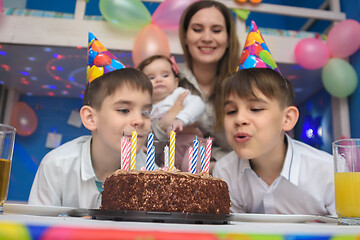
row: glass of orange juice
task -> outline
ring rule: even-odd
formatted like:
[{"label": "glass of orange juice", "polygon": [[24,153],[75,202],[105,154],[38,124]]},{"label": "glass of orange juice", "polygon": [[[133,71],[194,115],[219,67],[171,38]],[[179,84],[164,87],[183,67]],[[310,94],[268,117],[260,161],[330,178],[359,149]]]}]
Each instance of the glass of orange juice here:
[{"label": "glass of orange juice", "polygon": [[338,217],[338,224],[343,225],[360,225],[360,139],[344,139],[333,142],[333,152],[335,168],[335,205]]},{"label": "glass of orange juice", "polygon": [[7,198],[9,184],[11,167],[15,137],[16,129],[8,125],[2,124],[0,124],[0,214],[4,213],[3,212],[3,205],[5,202]]}]

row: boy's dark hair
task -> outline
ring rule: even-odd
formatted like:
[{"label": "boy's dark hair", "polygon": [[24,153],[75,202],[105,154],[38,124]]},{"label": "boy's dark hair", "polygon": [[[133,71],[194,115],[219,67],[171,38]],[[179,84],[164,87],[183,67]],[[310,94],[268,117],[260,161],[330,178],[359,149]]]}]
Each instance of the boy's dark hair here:
[{"label": "boy's dark hair", "polygon": [[234,73],[230,76],[223,82],[221,94],[222,103],[222,108],[216,112],[216,128],[218,129],[223,126],[224,116],[224,103],[226,96],[230,96],[232,94],[236,94],[241,98],[245,98],[256,97],[253,89],[257,89],[268,98],[277,100],[281,108],[285,108],[294,105],[294,100],[295,96],[293,88],[291,83],[279,73],[271,69],[267,68],[252,68],[248,69],[243,69],[239,71]]},{"label": "boy's dark hair", "polygon": [[84,91],[83,105],[87,105],[99,110],[104,99],[108,96],[113,94],[117,88],[123,87],[126,85],[137,90],[141,90],[144,92],[148,92],[152,97],[152,84],[146,75],[140,71],[134,68],[123,68],[105,74],[96,79],[86,86],[85,93]]},{"label": "boy's dark hair", "polygon": [[179,73],[176,73],[173,68],[173,64],[171,60],[167,57],[162,55],[153,55],[145,59],[139,64],[137,68],[141,71],[143,71],[143,69],[154,61],[158,59],[163,59],[167,61],[168,61],[171,66],[172,71],[175,77],[179,78]]}]

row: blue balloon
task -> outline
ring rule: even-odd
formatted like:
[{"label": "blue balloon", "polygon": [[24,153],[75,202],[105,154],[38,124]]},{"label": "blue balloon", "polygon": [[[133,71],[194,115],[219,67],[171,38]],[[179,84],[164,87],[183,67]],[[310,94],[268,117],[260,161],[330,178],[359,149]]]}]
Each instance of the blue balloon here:
[{"label": "blue balloon", "polygon": [[249,55],[248,57],[243,64],[243,68],[247,69],[249,68],[253,68],[255,67],[257,63],[256,58],[254,55]]},{"label": "blue balloon", "polygon": [[266,44],[264,43],[262,43],[260,44],[263,49],[264,50],[268,51],[270,54],[270,51]]},{"label": "blue balloon", "polygon": [[120,62],[114,59],[112,59],[112,61],[110,65],[112,67],[116,69],[121,69],[126,67]]}]

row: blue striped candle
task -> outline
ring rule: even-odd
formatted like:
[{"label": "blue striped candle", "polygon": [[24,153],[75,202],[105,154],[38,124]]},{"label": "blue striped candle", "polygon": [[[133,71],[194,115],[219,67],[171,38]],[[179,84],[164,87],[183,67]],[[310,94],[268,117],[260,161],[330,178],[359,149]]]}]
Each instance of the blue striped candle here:
[{"label": "blue striped candle", "polygon": [[147,162],[147,170],[152,171],[154,170],[155,166],[155,146],[152,146],[151,151],[151,158],[149,162],[149,163],[150,166],[149,167]]},{"label": "blue striped candle", "polygon": [[197,159],[199,151],[199,142],[196,136],[196,138],[193,142],[193,153],[191,165],[191,173],[195,174],[196,172]]},{"label": "blue striped candle", "polygon": [[200,152],[201,168],[201,172],[205,171],[205,148],[202,144],[200,147]]},{"label": "blue striped candle", "polygon": [[149,171],[153,170],[155,163],[154,158],[155,160],[155,151],[153,149],[153,145],[154,135],[151,131],[148,135],[147,152],[146,169],[148,171]]}]

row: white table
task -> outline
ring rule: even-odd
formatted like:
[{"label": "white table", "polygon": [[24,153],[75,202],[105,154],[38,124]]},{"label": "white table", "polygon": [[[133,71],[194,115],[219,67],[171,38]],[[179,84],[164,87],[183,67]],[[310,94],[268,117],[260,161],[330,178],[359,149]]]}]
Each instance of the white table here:
[{"label": "white table", "polygon": [[[117,239],[127,236],[127,239],[141,238],[152,239],[172,239],[176,236],[180,239],[184,238],[189,239],[225,239],[224,236],[259,235],[278,237],[277,239],[285,239],[288,237],[295,239],[299,236],[317,237],[344,236],[344,237],[355,236],[360,237],[360,226],[339,226],[334,222],[323,223],[313,222],[300,223],[262,222],[250,222],[232,221],[228,224],[220,225],[194,224],[183,224],[144,222],[133,222],[102,220],[63,216],[41,216],[18,213],[5,212],[0,218],[0,240],[2,232],[9,227],[27,229],[30,234],[29,239],[36,239],[41,235],[45,235],[51,239],[55,237],[58,239],[67,238],[71,236],[76,239],[92,237],[94,239],[100,237],[100,239]],[[42,231],[40,234],[38,228]]]}]

